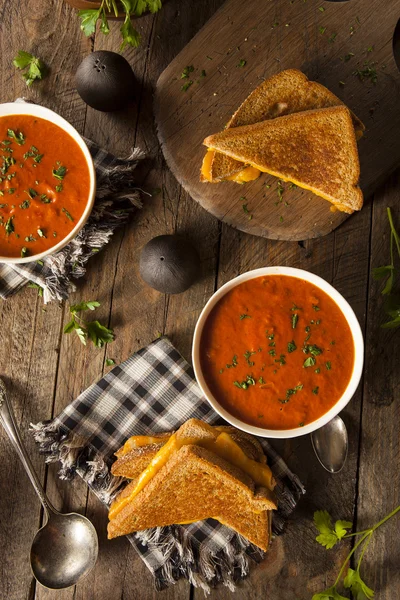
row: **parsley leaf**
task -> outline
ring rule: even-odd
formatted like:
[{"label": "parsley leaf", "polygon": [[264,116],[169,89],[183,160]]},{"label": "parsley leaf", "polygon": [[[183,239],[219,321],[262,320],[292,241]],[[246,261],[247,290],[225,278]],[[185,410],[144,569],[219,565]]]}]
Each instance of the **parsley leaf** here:
[{"label": "parsley leaf", "polygon": [[96,301],[88,301],[86,302],[82,302],[78,304],[70,306],[70,310],[71,314],[76,314],[76,313],[88,310],[94,311],[96,308],[100,307],[100,303]]},{"label": "parsley leaf", "polygon": [[335,530],[333,528],[331,518],[329,514],[326,510],[319,510],[314,513],[314,523],[320,534],[316,537],[316,541],[328,549],[333,548],[339,540]]},{"label": "parsley leaf", "polygon": [[111,366],[115,365],[115,360],[111,358],[107,358],[105,362],[106,362],[106,366]]},{"label": "parsley leaf", "polygon": [[88,339],[92,341],[95,346],[99,348],[103,347],[105,344],[110,343],[114,340],[114,334],[112,329],[109,329],[103,325],[99,321],[87,322],[82,320],[77,314],[87,310],[93,311],[101,304],[96,301],[88,301],[70,306],[70,311],[72,318],[64,328],[64,333],[68,334],[75,331],[82,343],[86,345]]},{"label": "parsley leaf", "polygon": [[312,600],[348,600],[348,598],[344,597],[338,593],[335,586],[334,586],[330,588],[329,588],[323,592],[315,594],[312,596]]},{"label": "parsley leaf", "polygon": [[29,53],[24,51],[20,50],[16,56],[13,61],[14,66],[18,69],[23,70],[27,69],[25,73],[24,72],[22,76],[25,81],[27,86],[30,86],[33,82],[37,80],[41,80],[45,74],[46,70],[46,66],[40,59]]},{"label": "parsley leaf", "polygon": [[127,10],[125,19],[120,29],[123,40],[120,49],[121,53],[127,45],[135,48],[139,46],[141,41],[141,37],[137,31],[134,28],[131,21],[131,15],[129,11],[130,0],[121,0],[121,2],[126,10]]},{"label": "parsley leaf", "polygon": [[67,168],[59,163],[58,162],[59,166],[57,168],[52,170],[52,172],[53,176],[59,180],[63,180],[67,172]]},{"label": "parsley leaf", "polygon": [[297,349],[297,347],[293,339],[290,343],[289,341],[287,345],[288,351],[288,353],[291,353]]},{"label": "parsley leaf", "polygon": [[353,595],[356,600],[363,600],[367,599],[369,600],[373,599],[374,595],[374,591],[366,585],[364,581],[361,578],[359,571],[349,568],[346,576],[344,580],[344,584],[345,588],[350,589]]},{"label": "parsley leaf", "polygon": [[400,259],[400,237],[395,228],[390,207],[388,207],[387,210],[388,218],[391,231],[390,240],[390,248],[391,264],[373,269],[373,275],[374,279],[379,280],[387,278],[384,288],[381,293],[385,298],[384,309],[390,320],[382,325],[383,328],[395,328],[400,327],[400,299],[399,294],[394,291],[395,281],[395,276],[399,274],[395,266],[395,247],[397,250],[398,255]]},{"label": "parsley leaf", "polygon": [[100,9],[96,10],[97,9],[88,9],[86,10],[81,10],[78,12],[78,16],[81,20],[81,24],[80,27],[84,34],[89,37],[95,33],[97,20],[100,18]]},{"label": "parsley leaf", "polygon": [[91,339],[95,346],[99,348],[103,347],[105,344],[110,343],[114,340],[114,334],[112,330],[102,325],[101,325],[99,321],[95,321],[87,323],[87,332],[89,339]]}]

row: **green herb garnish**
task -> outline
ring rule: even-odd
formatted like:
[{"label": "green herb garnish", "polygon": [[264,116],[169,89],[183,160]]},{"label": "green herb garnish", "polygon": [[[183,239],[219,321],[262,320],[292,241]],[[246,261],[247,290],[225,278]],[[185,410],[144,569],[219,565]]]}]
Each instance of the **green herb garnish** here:
[{"label": "green herb garnish", "polygon": [[19,205],[21,209],[23,209],[24,210],[29,208],[30,206],[30,201],[28,200],[23,201],[20,205]]},{"label": "green herb garnish", "polygon": [[30,86],[35,80],[41,80],[45,76],[46,72],[46,67],[40,58],[36,57],[30,53],[20,50],[15,58],[14,57],[13,63],[16,68],[26,72],[21,75],[25,81],[27,86]]},{"label": "green herb garnish", "polygon": [[366,80],[370,80],[372,84],[376,85],[377,81],[377,72],[375,66],[373,66],[377,63],[371,62],[365,62],[362,69],[358,69],[353,72],[353,75],[356,75],[360,81],[364,82]]},{"label": "green herb garnish", "polygon": [[316,312],[321,310],[319,306],[314,304],[313,303],[312,307]]},{"label": "green herb garnish", "polygon": [[6,235],[8,236],[15,231],[14,225],[13,222],[14,217],[13,216],[9,218],[6,223],[5,226]]},{"label": "green herb garnish", "polygon": [[249,319],[251,318],[251,316],[247,314],[241,314],[240,316],[240,320]]},{"label": "green herb garnish", "polygon": [[325,364],[327,370],[331,370],[331,362],[329,361],[328,360]]},{"label": "green herb garnish", "polygon": [[63,184],[58,184],[60,185],[57,185],[55,189],[57,190],[55,191],[59,193],[63,191]]},{"label": "green herb garnish", "polygon": [[298,319],[298,314],[296,313],[292,315],[291,319],[292,325],[292,329],[295,329],[297,325]]},{"label": "green herb garnish", "polygon": [[64,331],[67,334],[75,331],[82,343],[86,346],[87,340],[91,340],[96,347],[100,348],[114,340],[114,334],[112,329],[109,329],[97,321],[87,322],[77,315],[80,313],[89,310],[93,311],[100,306],[100,303],[96,301],[89,301],[73,305],[69,309],[73,319],[65,326]]},{"label": "green herb garnish", "polygon": [[316,360],[312,355],[305,360],[303,364],[303,368],[306,368],[314,366],[316,364]]},{"label": "green herb garnish", "polygon": [[244,59],[240,59],[238,65],[236,66],[240,67],[244,67],[247,63],[248,62]]},{"label": "green herb garnish", "polygon": [[41,228],[39,228],[38,227],[37,232],[40,238],[46,238],[46,236]]},{"label": "green herb garnish", "polygon": [[63,180],[67,172],[67,168],[59,163],[58,162],[59,166],[58,167],[52,170],[52,172],[53,176],[59,180]]},{"label": "green herb garnish", "polygon": [[107,358],[105,362],[106,362],[106,366],[111,366],[115,365],[115,363],[114,359],[111,358]]},{"label": "green herb garnish", "polygon": [[400,259],[400,237],[395,228],[390,208],[388,206],[387,211],[391,233],[390,238],[390,253],[391,261],[389,265],[378,267],[373,269],[373,275],[374,279],[379,280],[386,279],[385,285],[381,293],[385,297],[384,308],[390,320],[382,325],[383,328],[395,328],[400,326],[400,297],[398,292],[394,290],[395,282],[395,278],[398,274],[395,265],[395,247],[397,250],[398,256]]},{"label": "green herb garnish", "polygon": [[246,351],[244,354],[245,359],[248,365],[250,366],[254,366],[254,362],[253,362],[249,360],[252,355],[256,354],[256,352],[254,351]]},{"label": "green herb garnish", "polygon": [[313,394],[318,395],[319,390],[319,386],[318,386],[316,387],[312,390],[312,392]]},{"label": "green herb garnish", "polygon": [[28,253],[28,249],[25,247],[24,246],[21,250],[21,256],[22,258],[26,257]]},{"label": "green herb garnish", "polygon": [[189,74],[193,72],[194,70],[194,66],[192,65],[188,65],[190,66],[185,67],[182,72],[181,75],[181,79],[188,78],[189,78]]},{"label": "green herb garnish", "polygon": [[64,212],[66,216],[69,220],[74,221],[73,217],[71,215],[68,210],[63,207],[62,210],[63,214]]},{"label": "green herb garnish", "polygon": [[314,513],[314,523],[319,533],[315,540],[327,549],[331,549],[343,539],[347,539],[355,536],[359,538],[346,557],[335,581],[333,585],[324,591],[313,595],[312,600],[347,600],[347,597],[342,596],[338,591],[338,587],[345,571],[346,567],[354,553],[360,548],[361,549],[355,570],[348,566],[346,575],[343,581],[344,587],[352,592],[352,597],[361,600],[371,600],[374,596],[374,591],[363,581],[360,571],[361,566],[365,552],[376,530],[400,511],[400,505],[377,523],[371,527],[359,532],[349,533],[348,531],[352,526],[351,521],[339,520],[333,526],[331,517],[326,510],[319,510]]},{"label": "green herb garnish", "polygon": [[185,92],[189,89],[192,84],[193,86],[193,82],[194,81],[190,80],[184,84],[181,88],[181,90]]},{"label": "green herb garnish", "polygon": [[232,360],[231,364],[226,364],[226,368],[235,368],[238,364],[237,359],[237,355],[234,355],[232,359]]},{"label": "green herb garnish", "polygon": [[8,137],[12,138],[18,145],[23,145],[25,142],[25,137],[23,133],[22,132],[18,132],[18,133],[11,129],[8,129],[7,132]]},{"label": "green herb garnish", "polygon": [[297,348],[297,347],[293,339],[292,341],[287,344],[288,352],[289,353],[290,353],[294,352]]}]

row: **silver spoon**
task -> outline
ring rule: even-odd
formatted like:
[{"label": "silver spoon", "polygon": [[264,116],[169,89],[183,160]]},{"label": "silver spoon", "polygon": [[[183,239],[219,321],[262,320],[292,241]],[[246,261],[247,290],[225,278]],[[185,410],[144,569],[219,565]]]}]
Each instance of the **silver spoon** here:
[{"label": "silver spoon", "polygon": [[9,403],[4,383],[0,378],[0,421],[14,446],[21,460],[35,490],[38,495],[43,506],[46,519],[46,523],[37,533],[32,544],[30,560],[33,573],[38,582],[47,588],[56,589],[66,588],[75,584],[93,568],[96,562],[98,553],[98,540],[96,531],[92,523],[85,517],[76,513],[62,514],[55,509],[47,498],[34,470],[20,436],[13,412]]},{"label": "silver spoon", "polygon": [[332,473],[336,473],[340,472],[344,465],[347,457],[348,449],[348,435],[346,427],[343,421],[339,416],[336,416],[325,425],[311,434],[311,439],[314,451],[321,465],[328,471]]}]

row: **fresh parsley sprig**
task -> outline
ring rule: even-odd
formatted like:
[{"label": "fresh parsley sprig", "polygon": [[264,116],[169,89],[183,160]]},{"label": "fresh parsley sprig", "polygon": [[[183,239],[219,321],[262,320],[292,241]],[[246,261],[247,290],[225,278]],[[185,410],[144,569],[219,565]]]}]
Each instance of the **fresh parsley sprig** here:
[{"label": "fresh parsley sprig", "polygon": [[69,309],[72,316],[72,318],[64,328],[64,332],[66,335],[75,331],[81,342],[85,345],[87,344],[87,340],[91,340],[96,347],[100,348],[114,340],[114,334],[113,330],[103,326],[98,320],[89,322],[83,320],[79,315],[77,314],[88,310],[93,311],[100,306],[100,303],[96,301],[87,301],[75,305],[71,305]]},{"label": "fresh parsley sprig", "polygon": [[[120,29],[122,37],[121,51],[128,45],[132,47],[139,47],[141,40],[141,36],[133,26],[131,18],[141,16],[147,9],[152,13],[158,12],[162,6],[161,0],[119,0],[125,14],[125,19]],[[117,0],[102,0],[100,7],[97,9],[89,9],[81,10],[77,13],[81,20],[81,29],[88,37],[95,33],[97,21],[100,21],[100,29],[101,33],[108,35],[110,31],[108,20],[108,13],[114,13],[116,17],[120,14]]]},{"label": "fresh parsley sprig", "polygon": [[387,210],[388,218],[391,231],[390,242],[390,251],[391,261],[389,265],[378,267],[373,269],[373,277],[377,280],[382,280],[386,278],[385,286],[381,293],[385,298],[385,311],[391,319],[382,325],[383,328],[395,328],[400,327],[400,297],[399,292],[394,290],[395,282],[395,278],[397,274],[395,266],[395,247],[397,250],[398,256],[400,259],[400,237],[395,228],[390,207]]},{"label": "fresh parsley sprig", "polygon": [[45,76],[46,72],[46,67],[40,58],[36,57],[28,52],[20,50],[15,58],[14,57],[13,63],[16,68],[25,71],[22,76],[25,81],[27,86],[31,86],[34,81],[40,80]]},{"label": "fresh parsley sprig", "polygon": [[355,536],[360,536],[360,538],[355,544],[347,556],[333,585],[327,589],[313,595],[312,600],[348,600],[348,598],[341,595],[337,589],[350,559],[357,549],[361,547],[361,553],[357,563],[356,569],[348,568],[343,584],[345,588],[350,590],[356,600],[372,600],[374,597],[374,592],[363,580],[360,573],[360,568],[365,552],[374,533],[378,528],[400,511],[400,505],[372,527],[359,532],[349,533],[348,530],[352,527],[352,523],[348,521],[338,520],[333,526],[331,517],[326,510],[319,510],[314,513],[314,523],[319,533],[315,540],[327,549],[331,549],[342,540]]}]

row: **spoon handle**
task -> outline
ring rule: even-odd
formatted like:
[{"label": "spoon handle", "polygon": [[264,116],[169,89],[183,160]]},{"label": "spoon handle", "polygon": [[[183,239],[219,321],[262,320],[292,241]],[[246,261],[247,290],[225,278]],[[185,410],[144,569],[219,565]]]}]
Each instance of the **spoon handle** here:
[{"label": "spoon handle", "polygon": [[13,411],[7,397],[6,387],[0,378],[0,420],[9,438],[18,454],[36,492],[44,508],[47,518],[49,518],[49,512],[57,512],[48,499],[36,474],[30,459],[23,444]]}]

